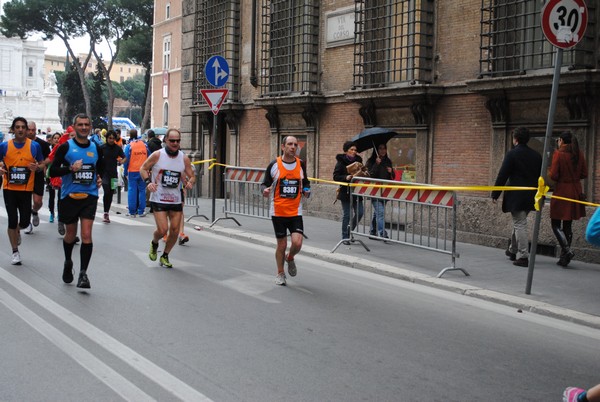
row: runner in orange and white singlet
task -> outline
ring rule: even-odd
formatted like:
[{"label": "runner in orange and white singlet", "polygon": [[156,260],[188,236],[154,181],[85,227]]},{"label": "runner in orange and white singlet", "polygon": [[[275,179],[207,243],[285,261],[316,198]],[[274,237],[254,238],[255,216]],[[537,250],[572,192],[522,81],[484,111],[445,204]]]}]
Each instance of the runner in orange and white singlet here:
[{"label": "runner in orange and white singlet", "polygon": [[[288,273],[291,277],[296,276],[297,270],[294,257],[301,250],[303,239],[302,196],[310,197],[310,182],[307,177],[305,163],[296,156],[299,141],[294,136],[286,136],[283,141],[282,148],[283,154],[270,163],[265,172],[265,178],[262,184],[263,196],[270,198],[270,213],[277,242],[275,255],[277,267],[277,274],[275,283],[282,286],[286,285],[286,277],[284,269],[284,262],[288,263]],[[288,230],[291,236],[291,246],[286,256]]]}]

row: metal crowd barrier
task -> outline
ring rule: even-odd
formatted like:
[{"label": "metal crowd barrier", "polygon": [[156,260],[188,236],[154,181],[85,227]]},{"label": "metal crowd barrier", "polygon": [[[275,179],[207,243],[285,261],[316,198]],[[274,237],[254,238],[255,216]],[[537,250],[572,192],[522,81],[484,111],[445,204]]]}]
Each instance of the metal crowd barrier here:
[{"label": "metal crowd barrier", "polygon": [[224,173],[224,184],[225,188],[224,203],[224,209],[225,217],[217,218],[211,225],[222,219],[229,219],[233,220],[240,226],[239,221],[230,215],[238,215],[247,216],[265,219],[270,219],[269,210],[269,199],[264,197],[261,190],[261,184],[264,178],[265,169],[244,167],[226,167]]},{"label": "metal crowd barrier", "polygon": [[195,171],[196,179],[193,188],[188,190],[184,189],[184,207],[190,207],[195,208],[195,213],[187,218],[185,222],[189,222],[192,218],[197,217],[204,217],[208,222],[209,218],[205,215],[199,213],[199,209],[200,207],[199,202],[201,187],[201,182],[200,178],[202,170],[202,165],[192,165]]},{"label": "metal crowd barrier", "polygon": [[[345,241],[359,242],[367,251],[371,250],[359,239],[355,239],[355,235],[387,242],[411,246],[451,255],[451,266],[445,268],[436,276],[439,278],[448,271],[459,270],[469,277],[469,273],[465,269],[456,267],[456,260],[459,256],[456,250],[457,199],[455,191],[400,188],[385,188],[373,187],[368,184],[383,185],[428,186],[423,184],[364,178],[354,178],[353,182],[361,185],[351,188],[353,197],[363,202],[364,214],[362,219],[354,229],[350,231],[350,239],[343,239],[333,248],[332,253]],[[387,237],[381,236],[377,233],[370,233],[370,229],[373,215],[373,200],[380,200],[385,202],[385,229]]]}]

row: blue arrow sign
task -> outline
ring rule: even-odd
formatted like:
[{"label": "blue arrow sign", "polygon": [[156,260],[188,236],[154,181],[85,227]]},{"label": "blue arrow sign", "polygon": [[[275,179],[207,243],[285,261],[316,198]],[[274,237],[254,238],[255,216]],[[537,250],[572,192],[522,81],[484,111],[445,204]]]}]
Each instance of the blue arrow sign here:
[{"label": "blue arrow sign", "polygon": [[205,75],[208,81],[211,85],[216,87],[220,87],[226,84],[228,80],[229,76],[229,67],[226,59],[221,56],[212,56],[207,62],[205,66]]}]

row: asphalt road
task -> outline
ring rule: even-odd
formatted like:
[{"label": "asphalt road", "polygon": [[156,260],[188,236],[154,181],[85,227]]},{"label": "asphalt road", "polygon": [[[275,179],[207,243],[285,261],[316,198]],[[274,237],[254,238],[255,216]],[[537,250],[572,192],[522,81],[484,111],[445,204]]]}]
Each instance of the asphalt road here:
[{"label": "asphalt road", "polygon": [[[92,288],[86,292],[62,283],[62,241],[43,213],[42,222],[32,235],[23,235],[22,266],[10,266],[10,247],[5,234],[0,240],[0,343],[0,401],[214,400],[224,401],[558,401],[565,386],[599,383],[600,331],[431,288],[328,263],[302,255],[297,257],[298,277],[288,280],[288,287],[274,286],[274,249],[191,229],[189,244],[175,247],[169,258],[176,268],[167,270],[146,258],[153,225],[153,217],[131,219],[117,214],[109,226],[97,219],[94,229],[94,252],[89,272]],[[0,208],[0,226],[7,225],[4,209]],[[79,247],[73,251],[77,268]]]}]

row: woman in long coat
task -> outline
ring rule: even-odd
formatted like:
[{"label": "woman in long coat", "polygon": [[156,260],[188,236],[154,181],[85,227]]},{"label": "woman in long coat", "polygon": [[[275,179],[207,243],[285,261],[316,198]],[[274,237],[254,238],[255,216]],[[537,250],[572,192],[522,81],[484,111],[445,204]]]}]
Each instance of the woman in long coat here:
[{"label": "woman in long coat", "polygon": [[[554,152],[549,177],[556,182],[554,195],[575,200],[580,200],[583,193],[581,180],[587,178],[587,165],[583,154],[580,150],[576,139],[570,131],[562,132],[557,141],[558,149]],[[572,228],[572,220],[578,220],[586,215],[585,208],[583,204],[551,198],[550,213],[552,229],[561,247],[561,253],[558,265],[567,267],[574,255],[570,247],[573,235]]]},{"label": "woman in long coat", "polygon": [[[338,198],[341,201],[343,214],[342,217],[342,238],[345,244],[350,244],[350,233],[359,223],[364,213],[363,201],[361,197],[352,197],[352,192],[349,186],[340,185],[339,189]],[[336,165],[333,174],[333,179],[338,182],[344,182],[351,183],[354,176],[347,171],[347,166],[355,162],[360,162],[362,165],[362,159],[360,155],[357,155],[357,148],[354,142],[350,141],[346,141],[343,145],[343,149],[344,153],[336,155]],[[353,217],[350,216],[353,211]]]}]

